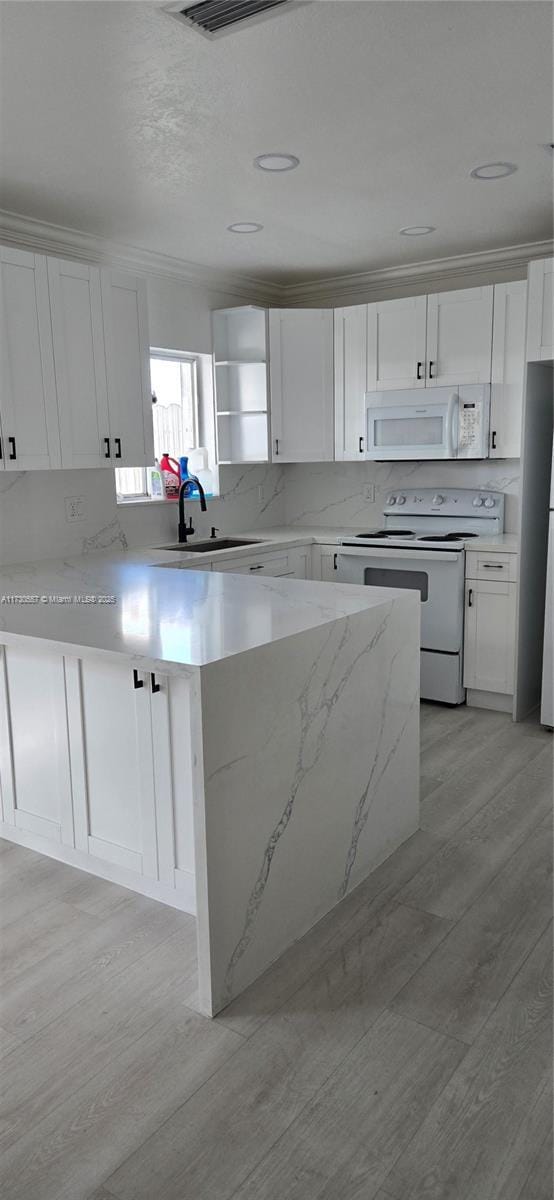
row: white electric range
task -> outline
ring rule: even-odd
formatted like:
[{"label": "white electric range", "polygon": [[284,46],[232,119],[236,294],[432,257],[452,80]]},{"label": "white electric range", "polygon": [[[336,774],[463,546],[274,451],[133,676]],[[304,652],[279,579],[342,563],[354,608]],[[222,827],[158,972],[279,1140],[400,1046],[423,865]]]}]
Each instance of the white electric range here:
[{"label": "white electric range", "polygon": [[416,589],[421,595],[421,697],[457,705],[464,701],[463,662],[465,546],[483,536],[502,534],[504,527],[504,495],[494,491],[445,488],[441,491],[434,489],[404,490],[392,493],[387,497],[382,528],[342,539],[337,561],[338,581],[371,586]]}]

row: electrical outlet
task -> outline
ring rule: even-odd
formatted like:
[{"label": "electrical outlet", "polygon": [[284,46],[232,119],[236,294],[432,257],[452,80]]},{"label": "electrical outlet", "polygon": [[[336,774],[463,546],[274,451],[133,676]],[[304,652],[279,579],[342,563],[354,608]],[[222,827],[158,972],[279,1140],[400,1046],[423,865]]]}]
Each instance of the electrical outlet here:
[{"label": "electrical outlet", "polygon": [[372,483],[367,483],[364,488],[364,497],[366,501],[371,502],[375,502],[375,485]]},{"label": "electrical outlet", "polygon": [[65,497],[65,513],[67,522],[78,522],[85,520],[85,500],[83,496]]}]

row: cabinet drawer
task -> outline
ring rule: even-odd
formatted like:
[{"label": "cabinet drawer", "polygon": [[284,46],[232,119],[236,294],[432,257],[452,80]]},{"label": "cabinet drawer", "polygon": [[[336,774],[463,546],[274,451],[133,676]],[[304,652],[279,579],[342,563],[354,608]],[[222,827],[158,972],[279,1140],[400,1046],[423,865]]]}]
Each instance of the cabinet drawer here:
[{"label": "cabinet drawer", "polygon": [[466,579],[491,580],[496,579],[510,581],[516,581],[518,576],[518,555],[511,553],[503,553],[495,552],[491,553],[470,551],[466,555]]},{"label": "cabinet drawer", "polygon": [[289,554],[285,552],[281,554],[252,557],[238,559],[224,562],[220,564],[214,561],[212,567],[212,571],[223,571],[227,572],[274,576],[293,573],[294,567],[289,561]]}]

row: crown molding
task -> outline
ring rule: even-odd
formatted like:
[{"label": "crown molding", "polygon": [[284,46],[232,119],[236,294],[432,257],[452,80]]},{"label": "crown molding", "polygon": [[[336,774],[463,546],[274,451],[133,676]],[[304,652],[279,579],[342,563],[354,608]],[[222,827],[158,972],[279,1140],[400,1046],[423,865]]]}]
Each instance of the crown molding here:
[{"label": "crown molding", "polygon": [[531,242],[515,246],[442,258],[290,284],[261,280],[239,273],[220,271],[174,257],[110,240],[69,228],[30,218],[0,209],[0,242],[23,249],[96,264],[108,264],[117,268],[212,290],[249,303],[280,307],[297,307],[322,304],[330,306],[405,295],[415,291],[431,291],[449,284],[463,286],[466,279],[478,280],[479,276],[513,278],[517,273],[524,275],[530,260],[551,257],[554,252],[554,243],[550,241]]},{"label": "crown molding", "polygon": [[131,270],[136,273],[168,279],[193,286],[222,292],[251,303],[269,304],[282,302],[282,286],[241,274],[216,270],[160,253],[103,238],[77,230],[26,217],[19,214],[0,209],[0,243],[23,249],[89,263],[110,265],[118,269]]},{"label": "crown molding", "polygon": [[289,285],[281,289],[289,306],[352,303],[408,294],[413,290],[432,291],[451,280],[460,281],[457,286],[464,286],[464,278],[505,274],[507,280],[516,273],[525,274],[530,260],[551,257],[554,252],[554,242],[540,241],[492,250],[453,256],[350,274],[336,276]]}]

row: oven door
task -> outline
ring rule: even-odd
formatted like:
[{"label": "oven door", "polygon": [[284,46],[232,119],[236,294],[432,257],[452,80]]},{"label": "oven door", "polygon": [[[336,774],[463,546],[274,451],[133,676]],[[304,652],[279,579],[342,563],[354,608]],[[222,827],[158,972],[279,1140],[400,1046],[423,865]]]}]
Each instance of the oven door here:
[{"label": "oven door", "polygon": [[435,388],[431,396],[411,391],[366,394],[366,458],[374,460],[418,460],[451,459],[457,457],[457,418],[459,398],[455,389]]},{"label": "oven door", "polygon": [[382,547],[365,547],[343,544],[338,554],[337,566],[339,582],[386,588],[405,588],[418,591],[421,599],[421,645],[423,649],[459,654],[463,644],[464,598],[464,551],[435,551]]}]

